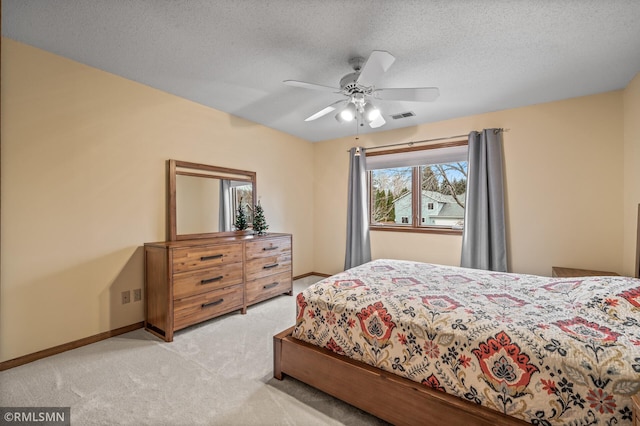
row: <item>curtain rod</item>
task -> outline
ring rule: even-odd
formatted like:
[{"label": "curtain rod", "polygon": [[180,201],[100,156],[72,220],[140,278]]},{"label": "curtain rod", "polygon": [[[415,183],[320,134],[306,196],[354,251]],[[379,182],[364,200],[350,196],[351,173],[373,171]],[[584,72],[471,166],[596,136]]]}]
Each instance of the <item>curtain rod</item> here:
[{"label": "curtain rod", "polygon": [[[417,141],[403,142],[401,143],[391,144],[366,148],[367,150],[380,149],[398,146],[405,145],[412,146],[416,144],[439,141],[464,137],[468,137],[468,134],[461,134],[463,135],[458,135],[446,137],[435,138]],[[494,130],[496,133],[509,131],[509,129],[499,128]],[[351,152],[348,149],[347,152]]]}]

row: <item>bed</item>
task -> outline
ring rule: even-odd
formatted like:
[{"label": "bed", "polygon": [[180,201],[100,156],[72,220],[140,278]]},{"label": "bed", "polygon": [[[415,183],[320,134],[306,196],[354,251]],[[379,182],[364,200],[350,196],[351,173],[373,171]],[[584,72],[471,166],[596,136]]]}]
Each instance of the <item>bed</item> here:
[{"label": "bed", "polygon": [[520,274],[500,273],[407,261],[380,259],[325,279],[298,294],[296,325],[274,336],[274,376],[279,379],[289,375],[395,424],[579,425],[596,424],[633,425],[631,397],[640,391],[640,280],[624,277],[552,278]]}]

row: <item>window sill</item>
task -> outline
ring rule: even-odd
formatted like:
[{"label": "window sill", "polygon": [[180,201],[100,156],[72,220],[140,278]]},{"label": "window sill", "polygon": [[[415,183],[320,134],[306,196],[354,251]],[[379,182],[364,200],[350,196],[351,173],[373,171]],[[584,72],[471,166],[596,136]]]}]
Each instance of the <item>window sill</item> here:
[{"label": "window sill", "polygon": [[407,226],[391,226],[387,225],[383,226],[374,225],[370,225],[370,231],[402,232],[417,233],[444,234],[449,235],[462,235],[463,231],[462,229],[441,228],[435,227],[419,227],[419,228]]}]

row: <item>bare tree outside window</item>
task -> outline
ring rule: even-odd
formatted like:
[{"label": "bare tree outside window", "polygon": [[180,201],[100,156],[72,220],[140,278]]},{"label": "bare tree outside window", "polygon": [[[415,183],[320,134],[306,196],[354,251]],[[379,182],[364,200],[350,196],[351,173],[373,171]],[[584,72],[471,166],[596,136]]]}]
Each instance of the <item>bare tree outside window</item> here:
[{"label": "bare tree outside window", "polygon": [[426,166],[422,166],[423,171],[422,174],[423,178],[422,189],[438,192],[442,194],[449,195],[453,198],[458,205],[464,209],[465,196],[467,183],[467,162],[456,162],[458,163],[441,164]]},{"label": "bare tree outside window", "polygon": [[371,215],[372,223],[381,224],[392,224],[396,223],[396,214],[395,209],[396,201],[402,197],[407,197],[411,200],[412,170],[411,166],[396,168],[376,170],[371,171]]}]

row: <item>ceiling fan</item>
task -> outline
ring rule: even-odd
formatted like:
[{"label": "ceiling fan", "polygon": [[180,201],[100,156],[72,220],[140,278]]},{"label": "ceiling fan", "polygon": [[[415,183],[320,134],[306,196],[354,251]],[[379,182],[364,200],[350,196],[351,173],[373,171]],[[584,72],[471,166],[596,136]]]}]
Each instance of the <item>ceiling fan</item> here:
[{"label": "ceiling fan", "polygon": [[380,111],[374,104],[373,100],[394,101],[429,102],[439,98],[439,89],[435,87],[403,88],[376,88],[375,83],[389,68],[395,60],[394,56],[385,51],[373,51],[367,60],[361,57],[354,57],[348,62],[355,71],[341,78],[338,88],[295,80],[285,80],[284,83],[290,86],[335,93],[344,95],[347,99],[337,101],[306,118],[305,121],[312,121],[324,116],[337,109],[336,120],[342,123],[358,119],[361,124],[365,122],[372,128],[377,128],[382,126],[386,123]]}]

